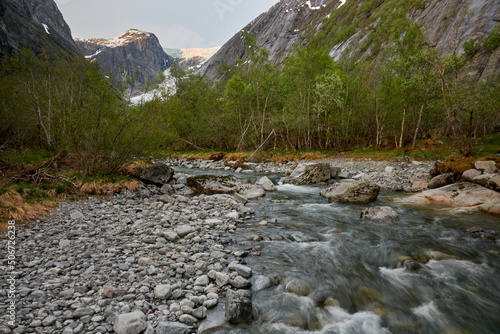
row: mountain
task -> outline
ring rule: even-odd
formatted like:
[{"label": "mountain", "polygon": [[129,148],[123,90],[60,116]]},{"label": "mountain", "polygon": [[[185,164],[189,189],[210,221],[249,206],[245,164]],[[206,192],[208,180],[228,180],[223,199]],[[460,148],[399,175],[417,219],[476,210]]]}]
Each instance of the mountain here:
[{"label": "mountain", "polygon": [[152,33],[142,31],[134,29],[129,29],[124,34],[112,39],[93,38],[95,39],[75,39],[77,45],[84,53],[86,58],[97,62],[100,66],[103,73],[111,74],[116,84],[121,85],[125,85],[131,95],[137,95],[149,90],[151,84],[160,83],[162,74],[172,64],[173,58],[167,55],[160,44],[158,38]]},{"label": "mountain", "polygon": [[184,70],[199,68],[215,54],[222,46],[210,48],[202,48],[180,49],[164,49],[166,53],[175,59]]},{"label": "mountain", "polygon": [[[464,46],[468,43],[478,49],[468,68],[468,72],[479,78],[500,73],[500,51],[498,47],[500,43],[500,32],[498,26],[500,19],[500,0],[431,1],[427,0],[376,0],[372,1],[356,0],[281,0],[279,3],[247,25],[244,29],[257,36],[257,46],[267,48],[272,62],[278,64],[293,50],[296,43],[301,44],[312,42],[318,43],[329,49],[332,57],[338,60],[350,60],[362,58],[376,59],[390,43],[393,24],[402,10],[410,21],[419,24],[429,45],[436,47],[441,54],[450,54],[456,48],[459,53],[464,52]],[[202,66],[198,73],[213,78],[217,77],[217,68],[223,64],[233,65],[237,59],[245,59],[245,48],[242,30],[235,35],[208,61]],[[487,47],[481,47],[488,38],[494,42]]]},{"label": "mountain", "polygon": [[75,56],[80,54],[80,53],[71,35],[71,31],[64,19],[56,4],[53,0],[0,0],[0,59],[4,59],[10,55],[20,52],[24,48],[30,49],[37,55],[44,53],[52,55],[70,55]]}]

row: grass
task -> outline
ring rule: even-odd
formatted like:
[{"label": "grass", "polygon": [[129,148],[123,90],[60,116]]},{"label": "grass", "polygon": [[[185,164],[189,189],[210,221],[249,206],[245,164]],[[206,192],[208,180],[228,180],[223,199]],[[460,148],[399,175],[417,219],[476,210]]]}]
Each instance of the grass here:
[{"label": "grass", "polygon": [[[80,199],[90,195],[104,196],[112,195],[127,189],[135,191],[139,186],[139,181],[127,175],[129,169],[141,166],[146,166],[146,164],[138,162],[129,166],[119,173],[84,178],[72,163],[70,157],[60,158],[53,153],[35,148],[24,148],[20,150],[5,150],[0,152],[0,233],[5,232],[8,220],[13,219],[20,223],[28,222],[42,215],[62,201]],[[33,182],[29,175],[42,166],[49,176],[38,183]]]},{"label": "grass", "polygon": [[[135,169],[149,167],[150,163],[138,160],[126,166],[118,173],[84,178],[71,162],[70,158],[58,158],[51,152],[35,148],[23,148],[19,150],[0,150],[0,232],[5,231],[7,221],[12,218],[21,223],[30,221],[47,212],[61,201],[79,199],[88,196],[105,196],[115,194],[126,189],[134,191],[139,187],[139,181],[127,175],[133,175]],[[412,160],[431,161],[439,160],[443,162],[437,172],[451,171],[459,174],[472,166],[475,160],[494,160],[500,164],[500,133],[475,140],[474,156],[467,158],[461,157],[451,141],[447,139],[418,141],[416,148],[397,149],[368,147],[342,152],[320,150],[308,151],[296,151],[276,150],[259,152],[255,155],[253,151],[241,152],[223,152],[216,150],[187,150],[183,151],[163,150],[155,152],[154,156],[158,159],[169,157],[191,159],[213,159],[217,157],[232,161],[244,162],[249,161],[264,161],[283,162],[304,160],[308,161],[331,158],[367,159],[383,161],[397,161],[407,157]],[[42,165],[48,166],[48,172],[56,178],[37,184],[25,181],[17,182],[12,181],[13,176],[31,171]],[[47,162],[56,162],[48,165]]]}]

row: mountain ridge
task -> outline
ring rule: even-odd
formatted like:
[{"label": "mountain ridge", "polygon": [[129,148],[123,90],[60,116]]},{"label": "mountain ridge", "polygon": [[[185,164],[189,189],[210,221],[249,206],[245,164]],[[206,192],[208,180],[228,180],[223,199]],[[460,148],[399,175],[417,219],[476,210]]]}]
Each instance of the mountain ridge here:
[{"label": "mountain ridge", "polygon": [[80,51],[73,40],[70,28],[65,21],[62,14],[53,0],[11,0],[0,2],[0,58],[4,59],[19,52],[25,48],[32,50],[36,56],[40,54],[66,56],[64,55],[76,56],[80,55]]},{"label": "mountain ridge", "polygon": [[[477,1],[473,0],[465,0],[458,4],[451,1],[439,1],[417,0],[402,2],[386,0],[380,0],[369,2],[358,0],[341,1],[337,0],[283,0],[262,14],[237,33],[208,61],[202,66],[198,73],[213,79],[218,76],[218,67],[223,64],[234,65],[237,59],[245,59],[245,48],[242,30],[246,31],[257,36],[257,47],[264,47],[269,51],[271,63],[280,64],[286,55],[293,51],[296,44],[307,43],[316,36],[322,34],[325,40],[316,42],[323,43],[330,51],[330,55],[335,59],[376,57],[381,48],[387,47],[391,40],[385,40],[383,45],[377,45],[370,40],[384,22],[383,14],[392,15],[392,11],[403,8],[409,20],[419,24],[429,45],[436,47],[442,55],[452,52],[454,42],[451,34],[455,31],[463,31],[458,48],[460,53],[464,53],[464,45],[467,41],[475,39],[481,41],[494,32],[500,21],[500,0]],[[500,73],[500,52],[497,47],[492,53],[477,52],[467,70],[478,78],[482,78]],[[378,17],[378,21],[373,18]]]},{"label": "mountain ridge", "polygon": [[173,64],[173,58],[167,55],[160,44],[158,38],[153,33],[141,31],[136,29],[129,29],[119,36],[111,39],[98,38],[84,39],[75,39],[76,43],[85,55],[85,57],[91,61],[95,61],[100,65],[102,73],[112,73],[115,85],[126,85],[129,94],[133,96],[140,94],[148,90],[148,85],[153,82],[159,79],[160,72],[163,72]]}]

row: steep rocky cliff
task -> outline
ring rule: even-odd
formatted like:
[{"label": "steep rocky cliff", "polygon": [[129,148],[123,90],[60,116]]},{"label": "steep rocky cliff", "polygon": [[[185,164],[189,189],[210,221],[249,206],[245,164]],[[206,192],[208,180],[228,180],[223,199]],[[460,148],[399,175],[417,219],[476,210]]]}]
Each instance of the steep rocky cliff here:
[{"label": "steep rocky cliff", "polygon": [[154,34],[133,29],[129,29],[123,34],[113,39],[76,39],[76,43],[84,53],[86,58],[97,62],[100,66],[103,73],[111,74],[116,84],[125,84],[131,95],[137,95],[151,88],[150,86],[155,80],[159,79],[159,73],[164,71],[171,66],[173,59],[165,53],[158,40]]},{"label": "steep rocky cliff", "polygon": [[[380,30],[386,29],[390,32],[391,27],[387,17],[397,10],[405,10],[410,21],[416,22],[421,26],[428,44],[434,46],[443,54],[451,53],[455,48],[462,53],[465,42],[476,39],[480,42],[492,34],[498,34],[498,26],[500,19],[500,0],[421,0],[404,1],[378,0],[371,1],[361,0],[282,0],[249,24],[244,29],[257,36],[257,45],[266,47],[270,53],[270,60],[279,64],[285,56],[293,50],[295,43],[306,43],[317,36],[322,36],[321,43],[331,50],[330,55],[337,60],[349,58],[375,58],[390,42],[386,35],[380,41]],[[199,70],[200,74],[213,78],[217,77],[217,68],[222,64],[234,64],[236,59],[245,59],[245,53],[243,35],[241,30],[230,40]],[[478,50],[467,70],[478,78],[500,73],[500,48],[493,50]]]},{"label": "steep rocky cliff", "polygon": [[70,30],[56,4],[53,0],[0,0],[0,58],[5,58],[20,51],[24,48],[30,49],[37,55],[41,53],[63,55],[69,54],[74,56],[80,53],[72,38]]}]

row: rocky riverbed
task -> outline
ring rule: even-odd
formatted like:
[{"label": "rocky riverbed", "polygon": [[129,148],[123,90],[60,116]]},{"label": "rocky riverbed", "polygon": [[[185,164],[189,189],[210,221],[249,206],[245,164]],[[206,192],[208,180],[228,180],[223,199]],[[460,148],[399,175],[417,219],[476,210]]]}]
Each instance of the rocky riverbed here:
[{"label": "rocky riverbed", "polygon": [[[245,301],[252,293],[250,288],[259,278],[252,277],[252,270],[246,266],[246,256],[260,256],[260,248],[253,248],[252,243],[235,245],[232,236],[240,223],[254,219],[259,199],[247,201],[243,196],[228,194],[209,195],[197,194],[188,185],[189,170],[193,168],[227,170],[238,173],[267,173],[289,175],[298,167],[299,162],[258,164],[199,160],[180,160],[170,159],[167,164],[184,168],[185,172],[176,173],[168,184],[161,187],[144,185],[135,193],[129,191],[110,197],[63,203],[49,214],[23,228],[17,227],[15,282],[18,298],[16,304],[16,326],[8,326],[8,288],[6,280],[2,280],[0,308],[0,333],[196,333],[209,310],[232,299],[243,310],[248,306]],[[329,160],[318,162],[330,164],[337,181],[369,180],[387,191],[415,191],[414,184],[419,181],[431,181],[430,171],[434,166],[434,162],[392,162]],[[229,314],[228,322],[248,321],[241,313]],[[9,272],[5,258],[1,265],[4,272]],[[1,241],[1,249],[7,249],[7,241]],[[324,185],[333,180],[324,180]]]},{"label": "rocky riverbed", "polygon": [[[236,229],[236,220],[252,218],[253,204],[244,205],[228,195],[196,196],[185,185],[175,181],[161,192],[159,187],[145,186],[135,194],[128,191],[109,198],[90,198],[85,201],[63,203],[48,216],[31,223],[17,234],[16,290],[18,294],[15,327],[7,327],[7,286],[2,286],[2,296],[0,333],[143,333],[195,333],[198,322],[207,317],[207,310],[216,307],[223,292],[231,288],[246,294],[251,270],[233,265],[232,270],[228,272],[230,262],[244,263],[244,258],[253,250],[229,251],[226,247],[231,244],[230,234]],[[8,272],[5,260],[1,270]],[[6,241],[2,241],[2,249],[6,249]]]}]

